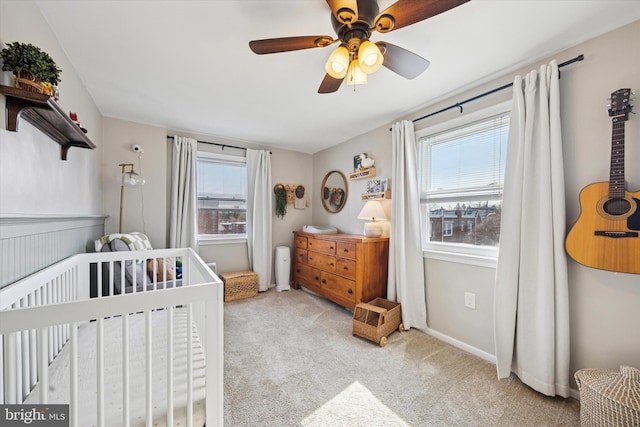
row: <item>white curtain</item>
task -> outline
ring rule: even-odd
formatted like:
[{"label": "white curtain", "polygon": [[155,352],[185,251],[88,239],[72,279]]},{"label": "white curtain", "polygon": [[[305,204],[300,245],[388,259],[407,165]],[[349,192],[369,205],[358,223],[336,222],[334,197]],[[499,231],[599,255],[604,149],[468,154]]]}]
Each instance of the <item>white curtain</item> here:
[{"label": "white curtain", "polygon": [[569,320],[567,266],[564,248],[565,228],[565,204],[559,92],[558,64],[554,61],[522,77],[516,76],[513,87],[513,99],[504,186],[500,247],[495,285],[494,318],[495,344],[498,378],[507,378],[512,371],[526,384],[545,395],[567,397],[569,393]]},{"label": "white curtain", "polygon": [[401,304],[402,321],[405,328],[427,329],[426,304],[424,274],[424,264],[421,243],[420,214],[420,197],[418,183],[417,156],[413,123],[409,121],[402,121],[392,125],[392,157],[391,198],[392,206],[390,232],[389,267],[387,293],[388,298]]},{"label": "white curtain", "polygon": [[175,136],[173,140],[170,212],[170,234],[169,242],[171,248],[190,247],[197,251],[197,231],[196,180],[197,140],[190,138]]},{"label": "white curtain", "polygon": [[250,268],[258,274],[259,286],[259,291],[265,291],[271,286],[272,262],[273,258],[272,237],[272,217],[271,174],[270,151],[247,149],[247,183],[248,187],[247,200],[247,221],[248,255]]}]

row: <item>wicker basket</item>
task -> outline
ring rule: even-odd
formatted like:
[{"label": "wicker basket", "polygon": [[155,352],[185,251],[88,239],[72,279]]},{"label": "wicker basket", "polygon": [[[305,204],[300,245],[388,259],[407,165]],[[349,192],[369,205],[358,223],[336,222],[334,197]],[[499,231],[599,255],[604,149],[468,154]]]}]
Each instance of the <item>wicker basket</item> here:
[{"label": "wicker basket", "polygon": [[610,426],[640,426],[640,370],[629,366],[621,366],[619,373],[611,370],[586,368],[578,370],[575,374],[575,379],[580,392],[581,416],[581,427]]},{"label": "wicker basket", "polygon": [[401,304],[381,298],[377,298],[367,303],[363,303],[357,304],[354,313],[352,334],[359,336],[378,343],[382,347],[386,346],[387,336],[397,329],[401,332],[403,331],[403,326],[401,322]]},{"label": "wicker basket", "polygon": [[222,274],[220,276],[224,284],[224,302],[253,297],[258,294],[258,274],[252,271],[241,271],[237,272],[220,273]]},{"label": "wicker basket", "polygon": [[15,74],[15,87],[31,92],[38,93],[42,93],[42,83],[40,79],[33,76],[32,72],[20,69]]}]

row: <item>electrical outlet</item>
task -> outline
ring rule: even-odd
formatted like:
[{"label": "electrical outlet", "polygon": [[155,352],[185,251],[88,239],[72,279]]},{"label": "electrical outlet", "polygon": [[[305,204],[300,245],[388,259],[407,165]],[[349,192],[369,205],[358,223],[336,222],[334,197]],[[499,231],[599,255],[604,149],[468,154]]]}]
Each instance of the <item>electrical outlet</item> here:
[{"label": "electrical outlet", "polygon": [[465,307],[472,309],[475,309],[475,293],[465,292],[464,297],[465,295]]}]

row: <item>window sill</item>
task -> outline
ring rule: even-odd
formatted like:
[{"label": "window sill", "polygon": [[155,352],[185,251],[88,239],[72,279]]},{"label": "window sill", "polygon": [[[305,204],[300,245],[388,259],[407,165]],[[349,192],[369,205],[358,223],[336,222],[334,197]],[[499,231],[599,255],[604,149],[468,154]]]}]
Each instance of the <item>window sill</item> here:
[{"label": "window sill", "polygon": [[198,246],[220,245],[233,244],[247,244],[247,236],[233,236],[235,237],[213,238],[198,238]]},{"label": "window sill", "polygon": [[471,265],[495,269],[497,266],[497,256],[475,255],[441,250],[427,249],[423,251],[423,258]]}]

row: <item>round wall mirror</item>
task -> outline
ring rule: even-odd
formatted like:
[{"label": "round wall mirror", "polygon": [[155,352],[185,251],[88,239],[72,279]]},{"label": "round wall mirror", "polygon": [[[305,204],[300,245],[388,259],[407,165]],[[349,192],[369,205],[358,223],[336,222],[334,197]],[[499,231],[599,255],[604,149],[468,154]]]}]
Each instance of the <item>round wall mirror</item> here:
[{"label": "round wall mirror", "polygon": [[342,172],[335,170],[327,173],[322,183],[320,194],[322,200],[322,204],[326,211],[332,213],[336,213],[342,210],[346,203],[348,194],[348,187],[346,178]]}]

